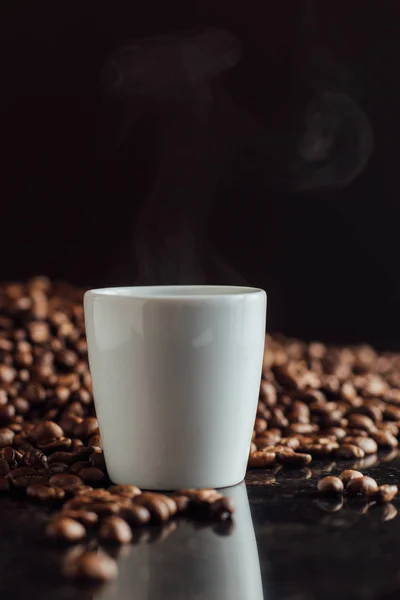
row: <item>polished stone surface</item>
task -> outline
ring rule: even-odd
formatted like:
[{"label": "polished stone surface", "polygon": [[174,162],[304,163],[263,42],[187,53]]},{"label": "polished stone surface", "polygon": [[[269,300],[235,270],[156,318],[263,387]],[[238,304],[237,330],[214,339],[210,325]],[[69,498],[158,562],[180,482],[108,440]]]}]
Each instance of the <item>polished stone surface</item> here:
[{"label": "polished stone surface", "polygon": [[[312,469],[297,471],[253,471],[248,474],[246,483],[229,490],[237,506],[234,524],[211,527],[182,521],[168,525],[164,530],[153,528],[142,530],[135,544],[121,551],[118,559],[119,575],[117,581],[101,588],[82,588],[61,578],[60,565],[64,550],[50,546],[42,535],[48,511],[19,499],[0,498],[0,596],[25,599],[92,600],[324,600],[393,600],[400,597],[400,517],[397,513],[400,503],[397,499],[391,505],[366,507],[362,500],[342,504],[325,501],[315,494],[316,481],[327,472],[338,473],[349,462],[340,464],[315,463]],[[388,456],[389,460],[368,466],[356,465],[381,483],[400,483],[400,458]]]}]

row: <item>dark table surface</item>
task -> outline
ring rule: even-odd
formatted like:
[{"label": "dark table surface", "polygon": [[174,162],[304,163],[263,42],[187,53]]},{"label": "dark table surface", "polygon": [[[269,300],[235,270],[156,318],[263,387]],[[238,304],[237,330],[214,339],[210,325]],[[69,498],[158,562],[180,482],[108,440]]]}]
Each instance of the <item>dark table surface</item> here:
[{"label": "dark table surface", "polygon": [[[297,471],[253,471],[248,473],[246,483],[229,490],[238,509],[233,524],[213,527],[183,521],[171,524],[162,530],[152,528],[141,531],[141,541],[122,550],[118,556],[119,576],[115,582],[100,588],[83,588],[63,579],[59,572],[65,550],[49,546],[42,532],[48,516],[48,510],[18,499],[0,498],[0,598],[78,600],[315,600],[319,599],[388,600],[400,598],[400,515],[396,515],[400,502],[396,500],[390,505],[366,507],[361,498],[343,504],[325,501],[315,494],[316,481],[328,472],[336,473],[349,464],[315,464],[312,469]],[[380,483],[400,483],[400,459],[392,454],[376,463],[356,465]]]}]

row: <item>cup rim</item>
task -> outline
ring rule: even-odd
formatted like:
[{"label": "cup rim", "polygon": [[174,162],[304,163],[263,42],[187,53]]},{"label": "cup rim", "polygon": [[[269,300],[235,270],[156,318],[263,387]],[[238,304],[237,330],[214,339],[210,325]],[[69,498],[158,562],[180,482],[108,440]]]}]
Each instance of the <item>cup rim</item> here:
[{"label": "cup rim", "polygon": [[267,293],[263,289],[249,286],[205,285],[161,285],[157,286],[122,286],[90,289],[85,292],[85,297],[125,298],[134,299],[162,300],[175,299],[183,300],[229,298],[242,298],[246,296],[258,295]]}]

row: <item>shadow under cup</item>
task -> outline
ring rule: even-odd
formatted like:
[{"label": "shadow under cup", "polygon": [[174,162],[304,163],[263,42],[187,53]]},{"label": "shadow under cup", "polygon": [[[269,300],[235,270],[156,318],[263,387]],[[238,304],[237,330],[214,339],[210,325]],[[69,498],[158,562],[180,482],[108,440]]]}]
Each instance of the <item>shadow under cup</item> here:
[{"label": "shadow under cup", "polygon": [[85,294],[84,302],[89,358],[95,404],[109,477],[116,483],[133,483],[145,489],[168,490],[191,487],[225,487],[237,484],[244,479],[258,399],[265,337],[266,295],[263,290],[247,287],[193,286],[132,287],[91,290]]}]

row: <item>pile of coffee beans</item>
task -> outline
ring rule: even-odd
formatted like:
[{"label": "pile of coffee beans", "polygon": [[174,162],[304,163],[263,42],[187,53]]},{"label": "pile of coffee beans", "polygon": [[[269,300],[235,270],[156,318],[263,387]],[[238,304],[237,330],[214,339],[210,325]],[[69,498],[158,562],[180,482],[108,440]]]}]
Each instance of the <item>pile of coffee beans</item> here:
[{"label": "pile of coffee beans", "polygon": [[345,493],[349,496],[355,496],[360,495],[366,497],[372,502],[376,502],[382,504],[391,502],[398,493],[398,488],[396,485],[384,484],[379,486],[373,477],[365,476],[360,472],[355,470],[344,470],[338,477],[332,476],[326,476],[318,482],[318,491],[322,494],[336,494]]},{"label": "pile of coffee beans", "polygon": [[[144,493],[134,485],[111,485],[107,475],[97,421],[93,405],[91,381],[88,366],[82,301],[84,292],[63,284],[53,285],[47,278],[39,277],[22,284],[6,284],[0,287],[0,492],[24,493],[32,500],[58,509],[45,530],[49,540],[71,544],[88,542],[89,550],[85,546],[67,556],[64,571],[69,576],[105,580],[115,576],[117,569],[113,559],[98,550],[98,544],[105,546],[128,544],[142,525],[163,524],[183,514],[198,520],[217,522],[229,521],[234,510],[230,500],[215,490],[182,490],[173,495]],[[93,551],[93,540],[97,545]]]},{"label": "pile of coffee beans", "polygon": [[[83,292],[65,284],[54,284],[44,276],[22,283],[3,284],[0,288],[0,492],[22,493],[32,500],[56,508],[57,512],[48,523],[46,532],[50,540],[82,544],[67,555],[64,567],[65,575],[102,581],[116,577],[117,569],[113,559],[98,548],[123,545],[135,540],[142,525],[168,523],[169,531],[173,531],[176,516],[184,514],[200,519],[228,523],[234,510],[229,499],[214,490],[182,490],[170,495],[143,492],[133,485],[113,486],[107,476],[94,406],[88,365],[82,301]],[[259,401],[249,458],[249,468],[303,468],[316,459],[361,459],[375,455],[381,449],[397,448],[400,423],[400,354],[378,354],[368,346],[349,348],[329,347],[319,343],[306,343],[276,335],[267,336]],[[360,493],[371,488],[372,483],[332,478],[319,485],[337,492],[346,487],[346,493]],[[393,486],[382,485],[374,491],[376,502],[386,502],[393,494]]]},{"label": "pile of coffee beans", "polygon": [[360,459],[376,454],[380,451],[397,448],[400,423],[400,355],[392,353],[378,354],[369,346],[348,347],[344,348],[330,347],[320,343],[307,343],[277,335],[266,337],[263,371],[258,407],[249,459],[249,468],[262,468],[278,466],[297,467],[308,465],[315,459]]}]

